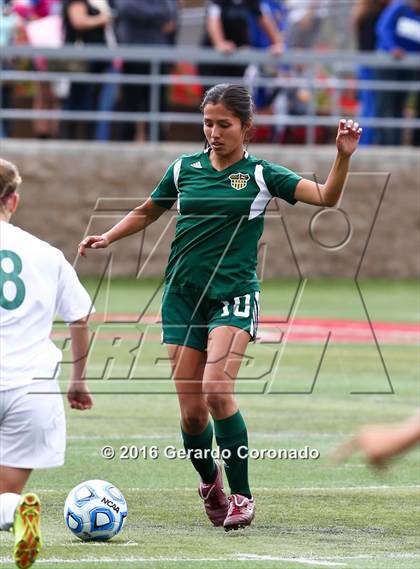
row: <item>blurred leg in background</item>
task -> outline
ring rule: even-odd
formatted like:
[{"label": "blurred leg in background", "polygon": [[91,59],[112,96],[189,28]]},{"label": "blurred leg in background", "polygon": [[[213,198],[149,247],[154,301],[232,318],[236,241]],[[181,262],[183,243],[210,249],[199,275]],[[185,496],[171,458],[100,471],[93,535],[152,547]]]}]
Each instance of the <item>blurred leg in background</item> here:
[{"label": "blurred leg in background", "polygon": [[[405,107],[408,97],[408,92],[401,89],[397,91],[378,91],[376,99],[377,111],[377,116],[381,118],[400,118],[404,117]],[[391,69],[377,69],[376,76],[378,80],[387,81],[394,81],[403,82],[413,80],[415,75],[411,69]],[[402,139],[403,129],[399,128],[378,128],[375,137],[375,143],[383,145],[401,145]]]},{"label": "blurred leg in background", "polygon": [[[358,92],[358,96],[360,104],[360,110],[359,114],[361,119],[376,117],[376,92],[368,89],[362,89]],[[370,145],[374,143],[375,129],[369,126],[364,126],[360,142],[361,145]],[[372,69],[363,66],[359,66],[357,75],[359,80],[374,80],[375,74]]]},{"label": "blurred leg in background", "polygon": [[[104,83],[101,88],[98,96],[97,109],[98,112],[109,112],[114,110],[118,96],[118,83]],[[111,139],[111,122],[104,120],[96,122],[95,133],[95,140],[104,142]],[[106,72],[112,74],[116,74],[120,73],[121,65],[115,62]]]},{"label": "blurred leg in background", "polygon": [[[149,85],[141,84],[126,84],[122,86],[122,108],[124,112],[147,112],[149,105],[150,89]],[[147,138],[147,129],[144,123],[127,122],[122,124],[120,140],[131,141],[135,140],[139,142],[144,142]],[[146,75],[150,74],[150,64],[146,63],[130,62],[124,62],[123,67],[123,74],[128,75]]]},{"label": "blurred leg in background", "polygon": [[[36,84],[33,106],[33,110],[58,110],[60,107],[58,98],[54,95],[51,84],[52,83],[40,82]],[[35,137],[43,139],[57,138],[59,126],[57,120],[35,119],[33,125]]]}]

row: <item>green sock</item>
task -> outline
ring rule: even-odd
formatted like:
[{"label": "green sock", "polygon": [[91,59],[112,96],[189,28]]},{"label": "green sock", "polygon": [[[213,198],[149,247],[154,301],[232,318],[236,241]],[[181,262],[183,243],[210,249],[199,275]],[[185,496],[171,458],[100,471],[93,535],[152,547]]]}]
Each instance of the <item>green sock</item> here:
[{"label": "green sock", "polygon": [[202,452],[202,458],[191,455],[191,461],[194,467],[199,474],[203,482],[207,484],[213,483],[216,478],[217,473],[216,469],[216,465],[214,460],[210,453],[212,449],[213,437],[213,428],[210,421],[203,432],[197,435],[192,435],[185,432],[181,429],[185,450],[196,450],[207,451],[207,453]]},{"label": "green sock", "polygon": [[239,410],[235,414],[224,419],[214,421],[216,440],[220,448],[221,452],[226,449],[230,452],[230,456],[223,459],[227,477],[232,494],[240,494],[249,498],[252,498],[248,480],[248,459],[240,457],[247,452],[243,449],[238,453],[239,446],[248,448],[248,439],[246,426],[243,418]]}]

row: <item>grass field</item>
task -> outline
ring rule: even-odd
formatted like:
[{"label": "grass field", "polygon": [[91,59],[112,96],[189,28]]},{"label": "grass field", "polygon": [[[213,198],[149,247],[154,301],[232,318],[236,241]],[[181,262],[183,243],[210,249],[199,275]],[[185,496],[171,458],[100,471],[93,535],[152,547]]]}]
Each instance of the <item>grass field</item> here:
[{"label": "grass field", "polygon": [[[160,328],[150,317],[145,324],[128,322],[126,315],[142,313],[157,286],[155,282],[114,281],[100,290],[95,303],[99,317],[91,327],[103,326],[93,348],[89,369],[91,389],[95,394],[95,407],[89,412],[68,411],[68,446],[66,467],[35,472],[27,488],[39,493],[43,502],[43,528],[45,545],[38,565],[60,569],[135,567],[156,568],[254,568],[343,567],[351,569],[414,569],[420,566],[419,509],[419,452],[413,449],[379,476],[368,469],[357,455],[346,464],[332,465],[328,456],[332,449],[365,422],[389,422],[411,415],[419,402],[419,349],[411,343],[380,343],[380,353],[374,341],[336,342],[333,328],[329,342],[269,342],[250,346],[249,357],[240,374],[238,385],[240,407],[248,423],[251,449],[300,449],[307,446],[320,452],[319,460],[250,460],[250,475],[256,503],[256,520],[248,530],[228,534],[209,525],[196,492],[197,476],[187,461],[165,459],[164,450],[169,444],[181,449],[177,402],[173,392],[165,350],[159,343]],[[104,478],[118,486],[126,496],[130,512],[123,532],[108,544],[87,544],[76,540],[64,526],[62,510],[67,492],[81,480]],[[284,319],[290,313],[300,318],[367,320],[355,282],[309,282],[297,289],[297,282],[265,283],[262,296],[262,316]],[[371,321],[414,323],[419,322],[419,289],[415,282],[361,282],[360,288]],[[158,447],[160,459],[119,460],[121,446]],[[1,533],[1,561],[6,569],[13,567],[10,558],[12,536]],[[102,459],[100,449],[105,445],[113,445],[117,454],[113,460]],[[146,315],[157,315],[160,295],[147,307]],[[61,326],[57,326],[57,343],[68,351]],[[93,294],[98,283],[88,280],[88,287]],[[63,386],[69,366],[63,365]],[[298,289],[299,303],[291,303]],[[139,335],[143,330],[146,341],[139,342]],[[107,310],[107,324],[100,315]],[[100,379],[105,369],[109,379]]]}]

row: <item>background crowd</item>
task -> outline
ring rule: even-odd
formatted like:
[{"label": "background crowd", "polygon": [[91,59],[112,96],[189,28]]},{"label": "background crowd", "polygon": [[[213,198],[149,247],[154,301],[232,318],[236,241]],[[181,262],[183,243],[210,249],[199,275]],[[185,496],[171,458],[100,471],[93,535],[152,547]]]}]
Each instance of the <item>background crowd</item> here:
[{"label": "background crowd", "polygon": [[[152,2],[148,0],[0,0],[0,45],[27,44],[37,47],[59,47],[66,44],[75,45],[99,44],[111,48],[117,45],[167,46],[185,44],[186,39],[180,39],[181,15],[192,9],[204,8],[204,18],[196,44],[212,48],[225,55],[247,46],[268,50],[280,56],[286,49],[352,49],[387,52],[397,61],[403,61],[406,54],[420,52],[420,0],[356,0],[352,2],[337,0],[163,0]],[[62,80],[18,83],[3,81],[1,99],[3,108],[31,107],[36,110],[149,112],[150,108],[150,84],[98,83]],[[339,103],[342,114],[359,116],[361,123],[365,117],[420,117],[420,95],[403,89],[404,81],[419,81],[419,70],[403,68],[379,68],[360,67],[353,72],[360,79],[394,80],[403,85],[398,91],[342,90]],[[44,120],[31,121],[32,132],[25,135],[43,138],[80,138],[102,140],[146,141],[150,136],[148,123],[139,122],[120,123]],[[252,86],[256,77],[305,77],[306,65],[282,65],[280,59],[278,65],[229,65],[208,63],[197,65],[186,62],[162,65],[161,73],[244,78]],[[151,64],[143,61],[77,61],[55,62],[38,58],[26,61],[3,60],[3,69],[21,68],[42,71],[66,71],[148,76],[151,72]],[[254,94],[259,112],[273,114],[306,115],[311,94],[306,89],[277,87],[255,89]],[[161,88],[160,110],[196,110],[196,105],[206,85]],[[419,129],[404,133],[401,128],[365,128],[361,143],[398,145],[404,143],[419,145]],[[255,139],[268,142],[303,142],[302,128],[258,128]],[[317,114],[330,114],[329,91],[317,92],[316,109]],[[0,136],[20,136],[22,127],[15,121],[0,122]],[[329,142],[327,129],[316,128],[317,142]],[[161,140],[172,135],[167,128],[160,131]],[[328,69],[316,68],[321,77],[328,75]]]}]

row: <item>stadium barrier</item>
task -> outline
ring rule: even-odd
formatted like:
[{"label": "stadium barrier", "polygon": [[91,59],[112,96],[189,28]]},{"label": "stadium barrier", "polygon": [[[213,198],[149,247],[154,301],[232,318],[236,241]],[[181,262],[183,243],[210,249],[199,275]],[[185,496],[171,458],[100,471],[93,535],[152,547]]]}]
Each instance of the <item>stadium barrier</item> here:
[{"label": "stadium barrier", "polygon": [[[199,124],[202,120],[199,112],[161,112],[161,87],[167,85],[209,85],[221,82],[238,82],[238,77],[209,77],[193,75],[169,75],[161,72],[162,64],[173,64],[179,62],[223,64],[228,65],[282,66],[301,65],[303,70],[303,76],[279,77],[269,78],[257,73],[243,80],[251,89],[261,86],[280,89],[306,88],[310,94],[305,115],[278,114],[258,114],[255,124],[276,126],[299,125],[306,127],[306,144],[315,143],[317,126],[335,126],[341,114],[340,103],[341,94],[347,89],[419,92],[420,81],[392,81],[360,80],[349,76],[361,65],[374,69],[387,68],[420,70],[420,59],[414,55],[408,55],[399,61],[384,53],[362,53],[351,51],[318,52],[303,50],[290,50],[276,57],[263,50],[247,49],[225,56],[207,48],[148,46],[121,46],[111,49],[100,46],[67,46],[57,49],[16,46],[3,47],[0,53],[0,82],[56,82],[61,81],[85,83],[120,84],[146,84],[151,86],[149,112],[138,113],[49,110],[34,110],[15,108],[0,108],[0,119],[19,120],[30,120],[39,119],[69,121],[150,122],[150,140],[157,143],[161,124]],[[7,61],[16,64],[23,59],[30,60],[41,57],[49,61],[127,61],[148,62],[151,66],[151,75],[126,75],[119,73],[92,74],[63,71],[31,71],[4,68]],[[402,128],[420,128],[420,118],[388,118],[366,117],[363,121],[365,127]],[[316,94],[321,90],[328,90],[331,94],[331,113],[327,115],[317,115]],[[318,77],[315,70],[324,65],[328,76]]]}]

